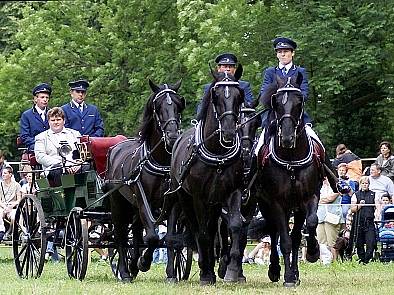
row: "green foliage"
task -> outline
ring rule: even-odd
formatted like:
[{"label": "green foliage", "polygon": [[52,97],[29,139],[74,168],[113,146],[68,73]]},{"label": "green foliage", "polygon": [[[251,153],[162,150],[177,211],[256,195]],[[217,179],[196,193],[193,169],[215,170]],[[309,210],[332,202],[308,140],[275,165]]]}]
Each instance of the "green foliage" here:
[{"label": "green foliage", "polygon": [[173,83],[183,78],[181,92],[189,103],[184,115],[184,128],[189,126],[202,93],[203,85],[210,82],[209,63],[214,66],[213,60],[220,52],[234,52],[244,67],[243,79],[251,81],[256,98],[260,89],[263,69],[277,63],[271,41],[277,36],[289,36],[299,44],[294,62],[307,68],[310,82],[310,96],[306,108],[315,121],[315,128],[331,153],[336,145],[342,141],[361,156],[373,156],[380,139],[394,140],[393,76],[394,54],[394,32],[390,29],[394,24],[394,8],[389,1],[382,0],[372,3],[361,1],[297,1],[181,0],[173,1],[78,0],[74,1],[2,2],[0,6],[0,101],[0,146],[15,155],[15,139],[18,132],[18,122],[21,112],[31,106],[31,89],[39,82],[50,82],[54,89],[51,105],[62,105],[69,100],[67,81],[82,77],[89,79],[91,83],[87,100],[98,105],[104,118],[106,135],[121,133],[129,136],[136,134],[143,107],[150,93],[148,77],[159,83]]}]

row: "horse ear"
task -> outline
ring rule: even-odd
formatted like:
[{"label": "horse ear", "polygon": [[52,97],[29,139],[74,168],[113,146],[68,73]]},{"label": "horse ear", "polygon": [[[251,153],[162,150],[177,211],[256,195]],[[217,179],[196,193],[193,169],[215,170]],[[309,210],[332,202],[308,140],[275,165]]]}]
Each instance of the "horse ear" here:
[{"label": "horse ear", "polygon": [[208,63],[210,71],[211,74],[214,79],[217,79],[216,73],[217,73],[212,67],[211,63],[210,62]]},{"label": "horse ear", "polygon": [[303,79],[303,76],[301,72],[298,72],[297,75],[295,83],[298,88],[299,88],[302,83]]},{"label": "horse ear", "polygon": [[149,80],[149,84],[152,91],[155,92],[159,91],[160,88],[150,79]]},{"label": "horse ear", "polygon": [[276,73],[276,77],[275,81],[276,79],[277,88],[280,88],[284,86],[285,85],[285,81],[278,75]]},{"label": "horse ear", "polygon": [[242,76],[243,72],[243,68],[242,64],[239,64],[235,72],[234,76],[237,82]]},{"label": "horse ear", "polygon": [[178,80],[175,84],[170,85],[170,88],[175,91],[177,92],[179,89],[182,83],[182,79]]}]

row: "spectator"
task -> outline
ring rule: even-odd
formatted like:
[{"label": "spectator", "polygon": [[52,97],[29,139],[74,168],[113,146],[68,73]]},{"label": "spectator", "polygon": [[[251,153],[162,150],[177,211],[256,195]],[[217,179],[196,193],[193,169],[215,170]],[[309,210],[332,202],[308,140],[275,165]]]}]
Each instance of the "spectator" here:
[{"label": "spectator", "polygon": [[69,82],[71,99],[71,102],[66,104],[62,106],[65,116],[65,127],[73,129],[77,131],[83,135],[87,135],[95,137],[100,137],[104,136],[104,124],[98,109],[95,105],[89,104],[85,101],[89,85],[88,81],[84,80],[78,80],[76,81]]},{"label": "spectator", "polygon": [[34,194],[36,193],[36,189],[34,184],[32,182],[32,173],[27,173],[25,177],[25,178],[27,182],[21,186],[21,192],[22,196],[26,195],[27,194]]},{"label": "spectator", "polygon": [[375,161],[376,164],[380,165],[381,169],[381,174],[388,177],[393,181],[394,181],[394,157],[392,154],[391,144],[386,141],[384,141],[379,144],[380,149],[380,153]]},{"label": "spectator", "polygon": [[339,181],[337,187],[338,191],[341,195],[341,199],[342,209],[343,220],[346,220],[346,217],[350,208],[351,201],[351,197],[356,190],[356,183],[352,180],[351,180],[347,174],[348,172],[347,164],[345,163],[341,163],[337,166],[338,170]]},{"label": "spectator", "polygon": [[358,182],[360,178],[362,175],[362,166],[361,159],[347,148],[345,144],[339,144],[336,148],[336,157],[333,162],[333,166],[337,169],[339,164],[342,163],[346,163],[347,165],[348,172],[347,173],[350,179],[351,179]]},{"label": "spectator", "polygon": [[[21,188],[18,182],[16,182],[13,176],[13,170],[9,165],[3,169],[2,174],[2,180],[0,183],[0,233],[1,239],[8,239],[12,231],[12,226],[15,215],[16,209],[15,209],[20,199],[21,195]],[[6,234],[5,231],[4,220],[9,221],[10,226]]]},{"label": "spectator", "polygon": [[[153,258],[152,262],[155,263],[167,263],[167,249],[162,247],[158,248],[156,248],[153,253]],[[167,226],[164,224],[159,224],[158,229],[157,227],[157,232],[160,240],[162,240],[165,236],[167,232]]]},{"label": "spectator", "polygon": [[369,189],[374,192],[375,192],[377,198],[381,203],[381,197],[385,194],[389,194],[389,195],[393,201],[394,193],[394,184],[390,178],[381,174],[381,166],[375,163],[371,165],[370,170],[370,174],[369,178],[370,182]]},{"label": "spectator", "polygon": [[50,128],[49,130],[43,132],[36,136],[35,155],[38,163],[42,165],[46,173],[48,180],[52,186],[60,186],[61,182],[60,177],[63,171],[62,164],[64,160],[66,167],[66,172],[70,174],[74,174],[80,171],[81,167],[80,165],[76,165],[76,160],[72,160],[72,153],[69,153],[65,159],[59,154],[59,149],[64,143],[69,145],[73,151],[77,149],[75,144],[80,136],[80,132],[64,127],[64,113],[62,109],[58,107],[54,107],[48,112],[48,116]]},{"label": "spectator", "polygon": [[269,236],[265,236],[255,247],[247,256],[247,261],[250,263],[256,263],[262,265],[269,265],[270,263],[271,244],[271,240]]},{"label": "spectator", "polygon": [[375,215],[375,219],[376,221],[380,221],[381,220],[381,216],[383,208],[388,205],[392,203],[390,195],[386,193],[381,196],[381,198],[380,202],[377,202],[376,207]]},{"label": "spectator", "polygon": [[4,169],[4,168],[9,167],[10,167],[7,163],[5,159],[5,154],[1,149],[0,151],[0,182],[2,179],[2,173]]},{"label": "spectator", "polygon": [[318,220],[317,233],[317,237],[319,244],[324,245],[333,253],[333,247],[336,241],[339,232],[341,228],[341,224],[343,224],[345,220],[342,214],[341,203],[341,197],[340,193],[334,193],[326,177],[320,191],[320,199],[318,208],[317,212]]},{"label": "spectator", "polygon": [[35,136],[44,131],[49,129],[48,121],[47,118],[48,104],[52,90],[50,85],[46,83],[42,83],[35,86],[32,91],[34,103],[34,106],[23,113],[20,120],[20,135],[21,143],[24,144],[28,151],[29,152],[34,152]]},{"label": "spectator", "polygon": [[375,193],[369,189],[370,179],[366,176],[360,177],[360,190],[352,196],[352,202],[351,211],[356,214],[353,219],[353,227],[355,227],[355,241],[359,263],[367,264],[372,259],[374,250],[376,245],[376,231],[374,222],[375,214]]}]

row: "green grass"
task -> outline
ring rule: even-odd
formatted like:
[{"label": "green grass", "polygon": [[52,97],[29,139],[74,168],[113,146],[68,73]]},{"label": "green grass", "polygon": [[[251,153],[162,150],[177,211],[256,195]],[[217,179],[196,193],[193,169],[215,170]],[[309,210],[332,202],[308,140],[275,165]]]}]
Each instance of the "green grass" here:
[{"label": "green grass", "polygon": [[197,263],[193,265],[191,280],[174,285],[165,283],[165,265],[153,265],[151,270],[146,273],[140,273],[135,281],[129,284],[124,284],[116,281],[111,272],[109,264],[100,262],[95,259],[89,264],[86,279],[82,282],[69,279],[64,263],[54,264],[50,262],[45,265],[42,276],[38,279],[24,280],[17,278],[15,271],[10,248],[0,246],[0,293],[5,294],[108,294],[202,294],[300,294],[304,295],[327,294],[378,294],[393,294],[394,286],[394,263],[384,264],[376,262],[363,266],[355,262],[337,263],[327,267],[319,264],[310,264],[300,263],[301,285],[294,289],[285,289],[282,285],[282,281],[278,283],[271,283],[267,277],[267,266],[251,265],[244,265],[244,271],[247,278],[247,284],[226,284],[219,279],[216,286],[199,287]]}]

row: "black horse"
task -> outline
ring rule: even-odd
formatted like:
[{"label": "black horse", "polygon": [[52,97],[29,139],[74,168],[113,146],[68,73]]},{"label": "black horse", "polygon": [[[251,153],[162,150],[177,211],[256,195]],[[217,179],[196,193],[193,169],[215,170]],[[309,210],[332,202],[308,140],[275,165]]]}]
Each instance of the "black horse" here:
[{"label": "black horse", "polygon": [[[180,203],[188,220],[191,231],[194,235],[197,245],[199,256],[200,284],[212,284],[216,282],[216,276],[214,270],[215,261],[214,256],[214,237],[217,230],[217,223],[223,206],[228,208],[229,225],[231,229],[233,240],[239,241],[238,235],[242,224],[240,209],[241,199],[239,194],[233,192],[242,185],[243,166],[240,154],[240,139],[237,130],[241,105],[244,100],[244,94],[239,85],[238,80],[242,73],[242,66],[239,66],[234,76],[227,73],[212,73],[214,80],[210,86],[209,90],[202,100],[202,107],[198,119],[198,125],[182,134],[174,146],[171,168],[171,180],[172,188],[177,191]],[[231,261],[227,269],[226,279],[230,281],[238,281],[238,275],[240,264],[238,243],[233,243],[231,251]]]},{"label": "black horse", "polygon": [[[302,76],[300,75],[285,82],[278,77],[268,90],[263,100],[270,99],[275,118],[276,131],[270,142],[269,148],[263,149],[258,158],[259,162],[257,182],[257,196],[260,208],[268,223],[272,244],[269,270],[268,274],[271,281],[279,281],[280,275],[279,259],[276,247],[279,233],[280,237],[280,247],[283,254],[285,267],[284,280],[284,285],[288,287],[299,285],[298,252],[302,236],[301,232],[305,219],[309,236],[307,240],[307,260],[314,263],[319,257],[319,246],[316,239],[316,229],[318,221],[316,213],[322,179],[325,173],[324,164],[324,149],[320,147],[320,153],[316,152],[319,148],[314,141],[307,135],[302,118],[304,110],[304,100],[299,87]],[[289,219],[291,214],[294,214],[294,227],[289,235]]]},{"label": "black horse", "polygon": [[[177,94],[181,81],[172,86],[166,84],[158,86],[149,80],[149,84],[153,92],[149,98],[144,111],[142,123],[139,133],[140,137],[122,142],[110,149],[107,158],[107,189],[116,189],[111,195],[111,210],[115,233],[115,240],[118,248],[119,258],[118,262],[119,278],[124,281],[130,281],[135,277],[139,270],[146,271],[150,268],[153,250],[159,245],[159,238],[155,231],[155,223],[163,203],[163,195],[169,188],[169,174],[171,158],[171,148],[180,134],[181,113],[185,107],[185,100]],[[129,252],[128,237],[130,226],[132,226],[133,248],[133,253]],[[142,234],[144,228],[146,232],[144,239],[146,247],[141,256],[139,249],[142,243]]]},{"label": "black horse", "polygon": [[[255,100],[251,106],[245,106],[241,107],[239,130],[238,129],[241,141],[241,156],[243,163],[243,184],[238,190],[242,197],[241,213],[243,218],[242,228],[240,234],[240,253],[242,253],[246,246],[248,226],[252,219],[257,206],[257,202],[254,196],[254,188],[253,184],[257,170],[254,152],[254,148],[257,142],[256,139],[256,134],[257,130],[261,125],[261,118],[260,114],[256,113],[255,108],[259,100]],[[218,276],[221,278],[225,278],[228,263],[230,262],[230,253],[231,243],[229,243],[229,231],[227,213],[227,208],[223,208],[220,222],[219,220],[218,236],[219,240],[217,253],[220,253],[219,258]],[[239,282],[242,282],[246,279],[243,274],[242,263],[238,277]]]}]

